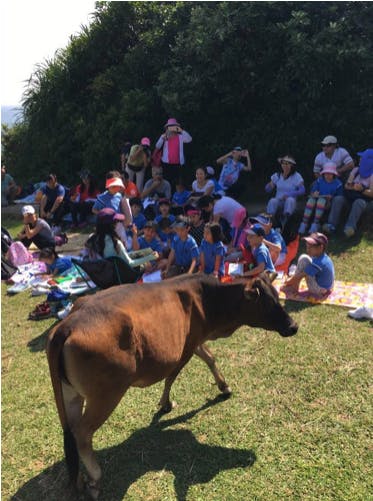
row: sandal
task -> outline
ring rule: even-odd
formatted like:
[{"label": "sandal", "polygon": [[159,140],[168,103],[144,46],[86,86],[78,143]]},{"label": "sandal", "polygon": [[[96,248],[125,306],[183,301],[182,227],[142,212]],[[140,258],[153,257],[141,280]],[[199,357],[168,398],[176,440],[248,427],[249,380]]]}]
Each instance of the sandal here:
[{"label": "sandal", "polygon": [[45,302],[36,306],[34,310],[29,314],[29,319],[34,320],[36,320],[48,318],[52,316],[51,308],[47,302]]}]

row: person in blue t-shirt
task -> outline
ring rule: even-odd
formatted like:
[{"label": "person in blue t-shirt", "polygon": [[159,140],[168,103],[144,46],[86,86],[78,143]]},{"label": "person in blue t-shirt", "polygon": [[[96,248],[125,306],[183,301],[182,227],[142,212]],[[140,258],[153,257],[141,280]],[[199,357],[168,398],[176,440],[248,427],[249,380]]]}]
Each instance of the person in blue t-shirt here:
[{"label": "person in blue t-shirt", "polygon": [[134,251],[147,248],[151,248],[152,250],[158,252],[161,256],[163,249],[162,243],[157,234],[157,224],[153,221],[147,221],[144,226],[143,231],[143,236],[137,237],[137,228],[135,224],[132,227],[133,236],[132,245]]},{"label": "person in blue t-shirt", "polygon": [[287,279],[284,285],[284,289],[289,288],[298,291],[302,279],[305,278],[308,287],[308,291],[313,294],[320,296],[327,294],[333,289],[335,275],[333,263],[331,259],[326,253],[328,243],[328,239],[324,234],[316,232],[302,239],[306,241],[306,254],[302,254],[299,258],[294,275]]},{"label": "person in blue t-shirt", "polygon": [[57,175],[50,173],[47,178],[45,186],[42,187],[42,197],[40,203],[40,217],[46,220],[51,224],[58,224],[62,221],[63,217],[67,212],[65,201],[66,192],[64,186],[57,181]]},{"label": "person in blue t-shirt", "polygon": [[140,198],[135,197],[131,199],[130,198],[129,203],[131,208],[133,224],[135,224],[137,228],[137,229],[140,233],[143,229],[147,220],[145,216],[142,211],[143,209],[142,203]]},{"label": "person in blue t-shirt", "polygon": [[310,195],[306,203],[302,222],[298,230],[299,234],[305,234],[313,213],[314,211],[314,218],[309,231],[310,233],[317,232],[320,226],[320,221],[326,210],[330,207],[333,197],[343,195],[343,187],[342,183],[338,178],[339,174],[337,170],[337,165],[333,162],[326,162],[321,173],[321,174],[311,186],[310,191]]},{"label": "person in blue t-shirt", "polygon": [[285,241],[282,235],[277,231],[273,229],[272,224],[272,216],[269,214],[260,214],[257,216],[248,218],[251,224],[259,223],[263,228],[265,233],[265,237],[263,243],[268,247],[271,257],[273,263],[276,268],[284,263],[286,259],[288,251]]},{"label": "person in blue t-shirt", "polygon": [[48,273],[55,275],[60,275],[70,269],[73,265],[70,257],[64,256],[59,256],[57,252],[56,252],[54,248],[45,248],[40,251],[39,257],[39,261],[46,263],[48,271]]},{"label": "person in blue t-shirt", "polygon": [[220,277],[224,275],[224,263],[225,249],[222,240],[223,239],[221,228],[219,223],[207,223],[204,228],[204,233],[200,248],[200,272],[208,274],[212,274],[217,277]]},{"label": "person in blue t-shirt", "polygon": [[182,219],[172,224],[176,235],[171,245],[171,250],[168,258],[166,267],[163,274],[164,278],[168,278],[179,274],[186,273],[190,274],[194,273],[197,269],[199,258],[199,250],[195,239],[189,235],[189,230],[190,226],[187,219]]},{"label": "person in blue t-shirt", "polygon": [[[171,205],[169,199],[163,198],[158,201],[158,208],[159,214],[155,217],[154,221],[159,225],[160,221],[166,218],[169,219],[171,225],[175,222],[176,218],[173,214],[170,213]],[[158,235],[162,242],[166,242],[168,238],[168,235],[161,230],[158,225]]]},{"label": "person in blue t-shirt", "polygon": [[172,207],[171,212],[175,215],[180,215],[184,214],[184,209],[186,205],[191,194],[191,191],[187,190],[184,181],[180,178],[175,185],[176,190],[173,195],[171,201]]},{"label": "person in blue t-shirt", "polygon": [[264,244],[265,232],[262,226],[258,222],[251,227],[245,230],[247,234],[247,239],[250,245],[251,249],[254,259],[254,267],[247,271],[243,273],[243,276],[253,276],[265,271],[270,273],[275,272],[275,270],[268,247]]}]

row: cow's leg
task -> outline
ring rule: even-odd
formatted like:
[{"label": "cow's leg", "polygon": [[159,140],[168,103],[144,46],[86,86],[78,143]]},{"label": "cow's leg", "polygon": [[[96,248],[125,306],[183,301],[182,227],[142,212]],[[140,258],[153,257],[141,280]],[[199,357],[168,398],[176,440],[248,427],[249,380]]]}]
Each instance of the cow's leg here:
[{"label": "cow's leg", "polygon": [[196,348],[194,353],[199,357],[207,364],[213,375],[216,383],[220,391],[225,395],[230,395],[232,392],[231,388],[229,387],[224,378],[218,369],[217,370],[215,359],[210,350],[203,343]]},{"label": "cow's leg", "polygon": [[124,393],[123,391],[114,393],[109,391],[107,393],[98,395],[93,398],[91,397],[87,399],[83,415],[80,420],[76,425],[73,430],[74,435],[76,439],[80,458],[84,465],[90,478],[87,486],[89,494],[93,499],[97,499],[99,494],[99,481],[101,477],[101,469],[95,457],[92,445],[92,439],[95,432],[106,420],[111,414],[121,399]]},{"label": "cow's leg", "polygon": [[180,372],[185,365],[190,360],[191,356],[187,358],[175,368],[173,372],[165,380],[165,384],[163,392],[161,398],[159,402],[160,410],[162,412],[167,413],[171,411],[173,407],[175,407],[176,403],[170,400],[170,391],[173,383]]}]

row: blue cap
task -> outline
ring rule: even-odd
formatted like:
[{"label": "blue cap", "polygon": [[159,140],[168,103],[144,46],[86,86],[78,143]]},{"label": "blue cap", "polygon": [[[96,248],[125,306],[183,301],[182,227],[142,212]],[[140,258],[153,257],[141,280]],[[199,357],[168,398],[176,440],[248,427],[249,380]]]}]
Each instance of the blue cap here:
[{"label": "blue cap", "polygon": [[249,235],[255,235],[264,237],[265,236],[265,232],[262,226],[258,223],[257,223],[252,226],[252,227],[245,230],[245,232]]}]

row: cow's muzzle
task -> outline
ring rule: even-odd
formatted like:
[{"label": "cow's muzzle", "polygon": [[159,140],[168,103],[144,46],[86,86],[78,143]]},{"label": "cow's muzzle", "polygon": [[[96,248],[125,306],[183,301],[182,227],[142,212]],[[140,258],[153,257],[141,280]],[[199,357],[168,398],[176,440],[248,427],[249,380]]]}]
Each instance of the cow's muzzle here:
[{"label": "cow's muzzle", "polygon": [[294,322],[291,324],[286,329],[279,331],[280,335],[284,337],[288,337],[292,336],[296,334],[298,330],[298,325]]}]

